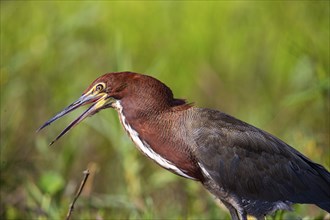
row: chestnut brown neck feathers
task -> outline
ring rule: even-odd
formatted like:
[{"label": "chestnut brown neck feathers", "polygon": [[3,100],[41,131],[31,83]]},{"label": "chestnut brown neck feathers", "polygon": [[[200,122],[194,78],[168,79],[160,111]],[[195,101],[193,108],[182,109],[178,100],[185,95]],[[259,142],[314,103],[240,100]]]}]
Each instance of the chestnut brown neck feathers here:
[{"label": "chestnut brown neck feathers", "polygon": [[200,171],[197,167],[197,163],[193,158],[189,146],[185,145],[184,135],[180,130],[180,115],[184,114],[184,111],[192,107],[192,106],[181,99],[175,99],[172,92],[166,85],[155,79],[149,76],[125,72],[107,74],[96,80],[93,84],[104,81],[107,82],[108,91],[117,101],[114,106],[117,110],[123,126],[133,141],[141,151],[160,165],[182,176],[193,179],[198,179],[202,178]]}]

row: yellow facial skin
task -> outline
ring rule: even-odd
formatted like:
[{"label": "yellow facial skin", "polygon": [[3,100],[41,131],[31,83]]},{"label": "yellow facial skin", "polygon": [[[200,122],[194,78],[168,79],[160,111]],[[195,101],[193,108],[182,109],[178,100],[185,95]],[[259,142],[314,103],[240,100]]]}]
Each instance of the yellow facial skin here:
[{"label": "yellow facial skin", "polygon": [[89,104],[93,104],[77,118],[68,125],[50,144],[51,145],[57,140],[65,134],[72,128],[87,117],[92,115],[99,111],[100,109],[104,108],[104,106],[112,104],[114,100],[105,92],[106,84],[102,82],[100,82],[94,86],[77,100],[49,120],[42,126],[36,131],[38,131],[42,130],[45,127],[49,125],[56,120],[62,117],[72,111],[84,105]]}]

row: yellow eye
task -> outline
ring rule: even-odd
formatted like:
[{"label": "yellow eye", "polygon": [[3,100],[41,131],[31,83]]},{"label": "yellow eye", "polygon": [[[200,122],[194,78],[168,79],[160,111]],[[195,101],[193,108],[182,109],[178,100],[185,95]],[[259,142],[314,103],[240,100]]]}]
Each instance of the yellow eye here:
[{"label": "yellow eye", "polygon": [[95,88],[96,91],[99,92],[103,90],[104,89],[104,85],[102,84],[98,84]]}]

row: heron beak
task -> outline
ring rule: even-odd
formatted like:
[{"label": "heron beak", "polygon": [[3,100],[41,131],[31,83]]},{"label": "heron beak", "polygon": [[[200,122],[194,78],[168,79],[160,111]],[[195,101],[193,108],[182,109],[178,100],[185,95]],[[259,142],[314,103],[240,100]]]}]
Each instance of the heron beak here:
[{"label": "heron beak", "polygon": [[102,109],[109,107],[113,101],[111,97],[104,93],[93,94],[93,91],[89,91],[88,93],[84,94],[77,100],[71,104],[52,118],[43,124],[37,131],[38,132],[49,125],[53,122],[67,114],[72,111],[78,108],[87,104],[94,103],[78,117],[67,126],[49,145],[51,145],[65,134],[72,128],[83,120],[88,116],[90,116],[96,113]]}]

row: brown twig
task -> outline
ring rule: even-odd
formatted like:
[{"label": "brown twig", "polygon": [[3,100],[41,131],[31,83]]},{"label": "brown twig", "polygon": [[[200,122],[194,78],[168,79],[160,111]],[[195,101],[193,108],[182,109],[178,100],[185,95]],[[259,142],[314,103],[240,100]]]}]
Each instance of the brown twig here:
[{"label": "brown twig", "polygon": [[90,173],[88,169],[83,172],[84,176],[84,177],[76,194],[74,198],[72,203],[70,204],[68,212],[66,218],[66,220],[69,220],[74,209],[74,206],[76,201],[80,195],[84,187]]}]

